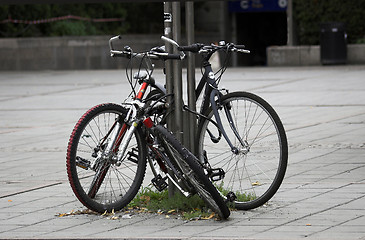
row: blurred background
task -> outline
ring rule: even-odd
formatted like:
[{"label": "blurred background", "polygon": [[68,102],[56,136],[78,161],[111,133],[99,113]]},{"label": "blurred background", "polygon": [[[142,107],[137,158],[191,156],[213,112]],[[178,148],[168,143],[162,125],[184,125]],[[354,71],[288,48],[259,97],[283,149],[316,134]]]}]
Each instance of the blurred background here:
[{"label": "blurred background", "polygon": [[[107,41],[110,36],[120,34],[125,36],[128,44],[140,49],[145,49],[162,44],[159,38],[163,33],[163,2],[135,3],[131,2],[125,3],[108,2],[88,4],[20,4],[12,5],[0,4],[0,69],[6,70],[33,69],[81,69],[116,68],[120,66],[108,58],[108,50]],[[251,51],[250,55],[240,55],[231,62],[233,66],[264,66],[270,64],[267,49],[272,46],[319,46],[321,36],[321,23],[342,23],[346,44],[353,45],[365,44],[365,0],[292,0],[292,8],[288,9],[288,0],[245,0],[243,1],[199,1],[194,3],[195,27],[195,35],[196,41],[207,43],[224,40],[246,45]],[[288,42],[288,24],[291,24],[291,43]],[[320,51],[314,47],[306,51],[314,51],[315,59]],[[36,55],[40,55],[37,63],[28,62]],[[185,26],[181,25],[182,38],[184,43]],[[182,23],[184,23],[185,9],[182,3]],[[298,64],[304,64],[305,60],[301,60]],[[312,64],[319,64],[318,59]],[[29,49],[37,49],[36,53]],[[83,56],[87,58],[80,62]]]}]

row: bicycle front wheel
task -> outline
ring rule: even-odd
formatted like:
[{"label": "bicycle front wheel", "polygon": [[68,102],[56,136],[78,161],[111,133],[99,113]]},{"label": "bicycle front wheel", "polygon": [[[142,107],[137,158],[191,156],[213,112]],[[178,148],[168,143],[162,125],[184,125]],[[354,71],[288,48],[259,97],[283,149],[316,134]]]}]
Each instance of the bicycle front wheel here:
[{"label": "bicycle front wheel", "polygon": [[137,130],[130,140],[126,153],[122,160],[121,164],[116,164],[112,157],[118,153],[118,144],[113,146],[114,149],[106,157],[105,149],[111,139],[111,135],[116,131],[115,122],[125,118],[127,110],[121,106],[116,104],[101,104],[90,109],[82,116],[76,125],[71,135],[68,145],[66,163],[68,176],[70,184],[76,196],[83,205],[94,211],[103,213],[104,212],[118,211],[124,207],[131,201],[138,191],[143,180],[146,167],[146,152],[144,140],[140,129]]},{"label": "bicycle front wheel", "polygon": [[[223,126],[232,144],[238,149],[238,153],[233,153],[223,136],[222,137],[217,128],[205,118],[200,122],[198,128],[198,151],[199,161],[204,162],[210,173],[211,178],[223,196],[225,196],[229,193],[234,193],[236,199],[233,203],[237,209],[244,210],[252,209],[260,206],[267,202],[276,193],[282,182],[286,171],[288,154],[287,139],[283,126],[278,116],[272,107],[265,101],[261,98],[253,94],[245,92],[235,92],[222,96],[220,103],[221,107],[218,111],[222,120]],[[211,119],[213,115],[212,109],[209,109],[203,114]],[[236,133],[232,130],[236,128]],[[232,120],[230,124],[229,118]]]},{"label": "bicycle front wheel", "polygon": [[189,183],[193,186],[198,194],[212,210],[216,213],[223,219],[229,218],[230,212],[222,197],[215,187],[206,175],[202,167],[195,156],[189,151],[166,129],[163,126],[159,125],[155,127],[155,131],[159,141],[165,149],[168,156],[174,160],[181,170]]}]

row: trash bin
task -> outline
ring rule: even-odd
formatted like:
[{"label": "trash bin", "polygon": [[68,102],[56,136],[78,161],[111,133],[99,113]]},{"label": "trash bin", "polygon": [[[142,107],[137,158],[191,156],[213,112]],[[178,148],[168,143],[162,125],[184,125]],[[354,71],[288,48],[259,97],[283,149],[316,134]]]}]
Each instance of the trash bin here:
[{"label": "trash bin", "polygon": [[345,24],[337,22],[331,22],[329,23],[322,23],[320,27],[321,28],[320,39],[320,51],[321,63],[325,65],[334,64],[345,64],[347,61],[347,35],[345,29]]}]

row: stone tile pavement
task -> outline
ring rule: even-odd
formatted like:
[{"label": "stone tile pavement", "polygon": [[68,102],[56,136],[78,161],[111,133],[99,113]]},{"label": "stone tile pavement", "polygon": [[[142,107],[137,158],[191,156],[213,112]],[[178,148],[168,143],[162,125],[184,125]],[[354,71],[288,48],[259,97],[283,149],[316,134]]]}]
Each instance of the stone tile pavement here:
[{"label": "stone tile pavement", "polygon": [[[113,239],[303,239],[365,239],[365,66],[328,66],[324,67],[266,68],[261,67],[228,69],[221,84],[232,91],[239,89],[253,92],[261,96],[274,106],[282,120],[287,132],[289,144],[289,164],[285,179],[279,191],[267,205],[251,211],[234,211],[228,221],[189,221],[152,214],[139,214],[125,219],[122,213],[117,213],[120,219],[114,220],[98,215],[77,215],[58,217],[57,214],[84,209],[74,196],[68,184],[65,167],[65,153],[69,135],[78,118],[91,106],[104,102],[121,102],[128,93],[129,87],[125,79],[124,72],[119,70],[97,71],[0,72],[0,239],[30,238],[43,239],[98,239],[102,238]],[[163,78],[161,73],[156,78]]]}]

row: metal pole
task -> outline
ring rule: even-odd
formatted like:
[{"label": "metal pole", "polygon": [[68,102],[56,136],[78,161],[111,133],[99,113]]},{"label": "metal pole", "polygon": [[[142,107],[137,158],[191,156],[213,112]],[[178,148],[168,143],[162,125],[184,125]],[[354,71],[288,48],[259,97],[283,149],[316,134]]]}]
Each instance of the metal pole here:
[{"label": "metal pole", "polygon": [[292,0],[288,0],[287,11],[287,32],[288,30],[287,37],[288,35],[287,44],[289,46],[293,46],[294,44],[293,21],[293,15]]},{"label": "metal pole", "polygon": [[[196,100],[195,89],[196,85],[195,80],[195,55],[190,52],[186,55],[188,56],[187,63],[187,77],[188,99],[188,105],[191,110],[196,111]],[[195,43],[194,30],[195,26],[194,21],[194,2],[190,1],[185,3],[186,19],[185,26],[186,24],[186,30],[187,44],[189,45]],[[187,138],[186,143],[189,143],[190,151],[195,154],[197,153],[196,139],[197,125],[196,116],[192,114],[188,114],[189,132]]]},{"label": "metal pole", "polygon": [[[232,36],[231,36],[233,44],[234,43],[238,43],[237,36],[237,15],[234,11],[234,13],[232,13],[231,22],[232,20],[232,30],[231,32]],[[237,67],[238,65],[238,59],[237,55],[239,54],[232,54],[231,59],[232,57],[232,65],[233,67]]]},{"label": "metal pole", "polygon": [[[176,60],[172,62],[173,68],[173,81],[174,103],[175,107],[174,114],[174,121],[175,125],[174,134],[179,141],[183,142],[183,123],[182,102],[183,104],[182,97],[182,73],[181,62]],[[172,32],[173,38],[176,42],[181,43],[181,13],[180,2],[172,2],[172,14],[173,18],[172,27]],[[176,47],[174,47],[174,53],[179,53]]]},{"label": "metal pole", "polygon": [[[172,38],[173,17],[172,16],[172,3],[170,2],[164,2],[164,35],[169,38]],[[165,61],[166,86],[167,94],[169,94],[173,93],[173,73],[172,64],[171,60]],[[169,180],[168,189],[168,193],[169,197],[171,197],[175,194],[176,190],[176,189],[173,183]],[[173,132],[175,128],[174,123],[174,117],[170,115],[167,121],[168,128]],[[173,51],[171,44],[166,43],[165,46],[167,52],[172,53]],[[168,98],[168,102],[170,103],[174,100],[172,98]]]},{"label": "metal pole", "polygon": [[[172,15],[172,3],[170,2],[164,2],[164,35],[169,38],[172,38],[172,20],[173,22]],[[170,60],[165,62],[165,67],[166,85],[166,89],[168,94],[174,93],[173,92],[173,78],[172,63]],[[173,129],[173,118],[170,116],[167,120],[167,122],[168,128]],[[166,42],[165,47],[167,52],[172,53],[173,51],[172,45]],[[171,103],[173,99],[169,97],[168,102],[170,102]]]}]

